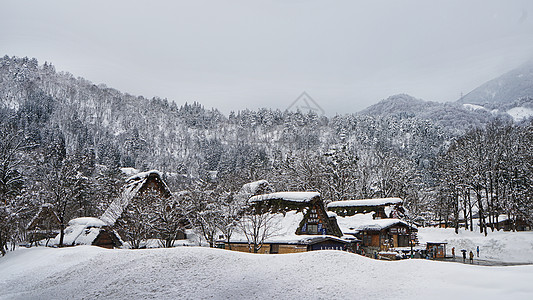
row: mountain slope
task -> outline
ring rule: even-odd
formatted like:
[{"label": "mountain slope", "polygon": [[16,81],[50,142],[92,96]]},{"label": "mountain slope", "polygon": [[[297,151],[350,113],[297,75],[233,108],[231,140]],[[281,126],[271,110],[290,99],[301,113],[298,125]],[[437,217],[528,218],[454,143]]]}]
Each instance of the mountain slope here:
[{"label": "mountain slope", "polygon": [[392,96],[377,103],[360,112],[359,114],[377,117],[397,116],[404,117],[414,117],[425,120],[429,120],[448,130],[458,132],[464,132],[471,128],[484,126],[496,117],[510,120],[510,115],[490,111],[486,109],[475,109],[455,103],[441,103],[421,100],[405,94],[400,94]]},{"label": "mountain slope", "polygon": [[481,104],[508,103],[524,97],[533,97],[533,60],[517,68],[483,84],[457,101],[460,103]]}]

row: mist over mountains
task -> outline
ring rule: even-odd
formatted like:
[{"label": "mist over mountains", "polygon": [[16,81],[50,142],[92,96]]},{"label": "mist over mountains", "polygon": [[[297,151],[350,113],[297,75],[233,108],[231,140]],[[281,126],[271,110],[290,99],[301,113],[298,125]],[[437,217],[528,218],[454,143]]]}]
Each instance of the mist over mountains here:
[{"label": "mist over mountains", "polygon": [[395,95],[381,101],[360,112],[360,114],[382,117],[390,115],[400,114],[430,120],[439,125],[452,131],[463,131],[469,128],[483,126],[495,118],[511,120],[518,122],[528,120],[533,114],[533,62],[528,62],[520,67],[498,77],[483,84],[455,102],[444,103],[427,101],[403,94]]},{"label": "mist over mountains", "polygon": [[458,100],[457,103],[468,104],[466,103],[472,104],[485,105],[489,104],[496,105],[504,105],[523,98],[533,98],[533,61],[530,61],[494,79],[487,82],[476,88]]},{"label": "mist over mountains", "polygon": [[[35,139],[35,144],[41,144],[57,135],[64,140],[67,152],[93,151],[98,164],[147,169],[155,168],[175,174],[182,174],[184,178],[198,178],[209,172],[238,172],[252,165],[271,166],[287,157],[288,153],[313,151],[323,153],[342,144],[360,153],[378,148],[413,161],[419,167],[425,165],[446,148],[446,142],[470,129],[482,127],[495,119],[511,121],[511,117],[500,109],[531,105],[529,97],[511,102],[493,102],[489,108],[467,106],[466,97],[457,103],[441,103],[426,101],[404,94],[392,96],[360,112],[330,118],[309,112],[262,109],[256,111],[244,110],[224,115],[215,109],[205,109],[198,103],[179,105],[165,99],[129,95],[103,85],[98,85],[64,72],[56,72],[52,64],[46,63],[40,66],[36,59],[3,56],[0,60],[0,113],[3,120],[14,119],[25,133]],[[251,180],[260,174],[249,174]],[[500,81],[503,92],[505,81]]]}]

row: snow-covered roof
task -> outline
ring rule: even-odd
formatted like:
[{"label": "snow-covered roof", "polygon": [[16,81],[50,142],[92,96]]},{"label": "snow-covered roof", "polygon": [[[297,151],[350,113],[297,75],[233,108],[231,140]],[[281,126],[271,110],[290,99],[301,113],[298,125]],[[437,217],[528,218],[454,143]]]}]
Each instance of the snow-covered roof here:
[{"label": "snow-covered roof", "polygon": [[390,219],[373,219],[374,212],[364,214],[356,214],[352,216],[337,217],[337,222],[343,234],[356,234],[361,231],[380,231],[396,225],[401,224],[415,228],[417,226],[410,225],[406,222],[399,219],[392,218]]},{"label": "snow-covered roof", "polygon": [[244,194],[249,194],[253,195],[257,194],[258,190],[263,187],[269,185],[269,182],[265,180],[259,180],[253,182],[247,183],[243,185],[240,192]]},{"label": "snow-covered roof", "polygon": [[128,176],[131,176],[136,174],[139,173],[139,170],[136,169],[131,167],[123,167],[119,169],[123,172],[121,173],[123,173]]},{"label": "snow-covered roof", "polygon": [[[150,175],[154,174],[161,178],[161,173],[156,170],[150,170],[152,171],[138,173],[130,177],[126,180],[126,184],[120,196],[113,201],[104,213],[100,218],[104,222],[108,225],[113,225],[119,217],[120,218],[124,210],[130,202],[133,197],[137,194],[146,181]],[[165,183],[162,182],[166,190],[170,191],[169,190]]]},{"label": "snow-covered roof", "polygon": [[69,221],[68,224],[69,226],[78,225],[83,225],[87,227],[99,227],[106,226],[106,223],[99,219],[94,217],[79,217],[81,218],[76,218]]},{"label": "snow-covered roof", "polygon": [[127,179],[126,180],[127,183],[135,181],[143,180],[147,178],[151,175],[153,174],[157,174],[160,178],[162,176],[161,173],[157,170],[152,170],[145,172],[141,172],[131,176]]},{"label": "snow-covered roof", "polygon": [[272,200],[281,200],[293,202],[300,202],[305,203],[309,202],[316,197],[320,197],[320,193],[316,192],[278,192],[274,193],[259,195],[249,198],[249,203],[251,203]]},{"label": "snow-covered roof", "polygon": [[[92,245],[93,241],[96,239],[100,232],[102,227],[106,225],[103,221],[97,218],[89,217],[83,217],[70,220],[66,229],[63,241],[63,245]],[[57,235],[53,241],[53,244],[59,244],[60,239],[60,235]]]},{"label": "snow-covered roof", "polygon": [[349,207],[360,207],[381,206],[394,205],[403,203],[403,200],[400,198],[378,198],[376,199],[372,199],[352,200],[338,201],[332,202],[327,205],[328,209],[330,208]]}]

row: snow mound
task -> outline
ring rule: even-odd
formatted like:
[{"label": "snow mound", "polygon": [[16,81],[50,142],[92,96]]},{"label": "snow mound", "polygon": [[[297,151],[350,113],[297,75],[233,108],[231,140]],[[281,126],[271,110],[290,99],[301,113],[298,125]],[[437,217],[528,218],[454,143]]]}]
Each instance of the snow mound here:
[{"label": "snow mound", "polygon": [[242,253],[225,250],[196,247],[182,247],[167,249],[128,250],[118,249],[110,250],[89,246],[82,246],[58,249],[41,248],[23,249],[8,253],[6,257],[0,258],[0,298],[6,299],[242,299],[452,299],[529,299],[533,293],[533,266],[499,267],[474,266],[455,263],[442,263],[424,260],[407,260],[394,262],[378,261],[345,252],[328,250],[296,254],[266,255]]},{"label": "snow mound", "polygon": [[269,182],[266,180],[259,180],[253,182],[247,183],[243,185],[240,191],[240,194],[249,195],[253,195],[257,194],[260,190],[265,188],[269,186]]}]

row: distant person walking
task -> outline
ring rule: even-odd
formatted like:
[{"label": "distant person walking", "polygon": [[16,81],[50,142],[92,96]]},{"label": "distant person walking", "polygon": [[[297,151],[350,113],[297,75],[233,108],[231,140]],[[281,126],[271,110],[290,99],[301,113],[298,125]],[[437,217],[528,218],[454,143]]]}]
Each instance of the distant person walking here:
[{"label": "distant person walking", "polygon": [[452,256],[455,260],[455,247],[452,247],[451,253],[452,251]]},{"label": "distant person walking", "polygon": [[479,259],[479,250],[480,252],[479,247],[478,245],[476,251],[477,249],[477,256]]},{"label": "distant person walking", "polygon": [[466,250],[462,250],[463,261],[465,264],[466,260]]},{"label": "distant person walking", "polygon": [[470,251],[469,255],[470,259],[470,263],[474,263],[473,262],[474,255],[472,251]]}]

